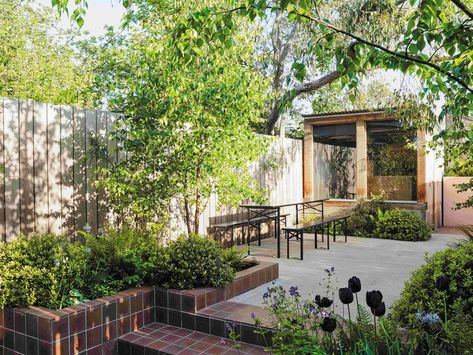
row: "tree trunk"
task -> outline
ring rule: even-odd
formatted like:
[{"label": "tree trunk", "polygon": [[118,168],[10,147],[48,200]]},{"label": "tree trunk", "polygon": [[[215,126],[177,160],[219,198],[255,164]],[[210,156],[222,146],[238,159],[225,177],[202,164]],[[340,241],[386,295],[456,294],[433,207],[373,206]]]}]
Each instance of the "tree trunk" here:
[{"label": "tree trunk", "polygon": [[185,215],[185,219],[188,236],[192,234],[191,221],[190,222],[191,216],[189,202],[187,196],[184,197]]},{"label": "tree trunk", "polygon": [[316,80],[310,82],[304,83],[298,87],[292,90],[294,92],[289,92],[282,96],[276,99],[273,103],[268,119],[265,133],[271,135],[280,116],[282,109],[280,106],[283,101],[291,102],[297,97],[302,94],[312,92],[317,90],[331,83],[340,78],[341,73],[338,71],[334,71]]}]

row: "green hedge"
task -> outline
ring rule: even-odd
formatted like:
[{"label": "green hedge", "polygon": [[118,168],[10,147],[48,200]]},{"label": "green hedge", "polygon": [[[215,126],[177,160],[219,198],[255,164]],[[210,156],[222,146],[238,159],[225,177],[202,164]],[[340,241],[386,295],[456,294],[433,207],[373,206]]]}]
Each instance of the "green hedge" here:
[{"label": "green hedge", "polygon": [[158,285],[173,288],[220,287],[231,281],[241,261],[237,254],[225,252],[215,241],[199,236],[181,237],[164,248],[154,236],[131,230],[125,229],[118,231],[110,230],[100,237],[84,234],[81,241],[70,241],[63,237],[48,234],[42,235],[21,236],[8,243],[0,243],[0,309],[7,307],[24,307],[30,305],[42,306],[52,309],[59,309],[82,301],[116,293],[124,289],[138,287],[145,284]]}]

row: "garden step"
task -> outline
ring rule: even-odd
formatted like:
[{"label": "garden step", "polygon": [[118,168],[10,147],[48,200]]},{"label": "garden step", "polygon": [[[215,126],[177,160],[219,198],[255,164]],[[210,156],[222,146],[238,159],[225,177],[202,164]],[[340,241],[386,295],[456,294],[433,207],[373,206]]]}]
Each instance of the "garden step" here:
[{"label": "garden step", "polygon": [[142,354],[147,355],[177,354],[181,355],[202,354],[267,354],[262,347],[245,343],[186,329],[158,323],[153,323],[134,332],[125,335],[118,339],[118,355]]},{"label": "garden step", "polygon": [[271,313],[267,310],[260,306],[230,301],[223,301],[203,309],[197,312],[198,314],[207,315],[214,318],[219,318],[232,321],[254,325],[255,321],[253,317],[257,317],[262,326],[269,327],[271,326]]}]

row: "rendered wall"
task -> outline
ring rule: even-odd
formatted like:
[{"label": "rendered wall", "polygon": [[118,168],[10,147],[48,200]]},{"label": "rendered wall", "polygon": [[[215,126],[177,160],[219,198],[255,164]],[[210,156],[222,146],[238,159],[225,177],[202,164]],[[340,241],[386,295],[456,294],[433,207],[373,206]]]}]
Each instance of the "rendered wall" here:
[{"label": "rendered wall", "polygon": [[455,210],[455,205],[466,200],[472,194],[467,192],[459,193],[457,191],[456,184],[466,183],[472,179],[472,177],[445,177],[443,182],[444,210],[444,226],[455,226],[461,224],[473,224],[473,208],[468,208],[457,210]]}]

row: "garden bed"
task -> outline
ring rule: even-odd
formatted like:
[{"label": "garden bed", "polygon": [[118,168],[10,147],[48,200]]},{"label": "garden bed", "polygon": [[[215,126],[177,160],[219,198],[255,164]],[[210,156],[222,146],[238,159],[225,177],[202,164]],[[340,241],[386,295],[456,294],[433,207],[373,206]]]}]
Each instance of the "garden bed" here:
[{"label": "garden bed", "polygon": [[[189,317],[192,313],[221,301],[229,299],[278,278],[279,270],[277,263],[261,262],[261,263],[237,273],[233,281],[221,288],[199,288],[191,290],[169,290],[158,287],[144,287],[123,291],[116,294],[69,307],[56,311],[40,307],[31,307],[20,309],[10,309],[0,310],[0,353],[14,351],[18,354],[78,354],[85,351],[90,354],[112,354],[115,347],[117,338],[156,321],[164,321],[180,327],[186,327],[186,318],[195,323],[195,317]],[[188,314],[187,318],[181,314]]]}]

